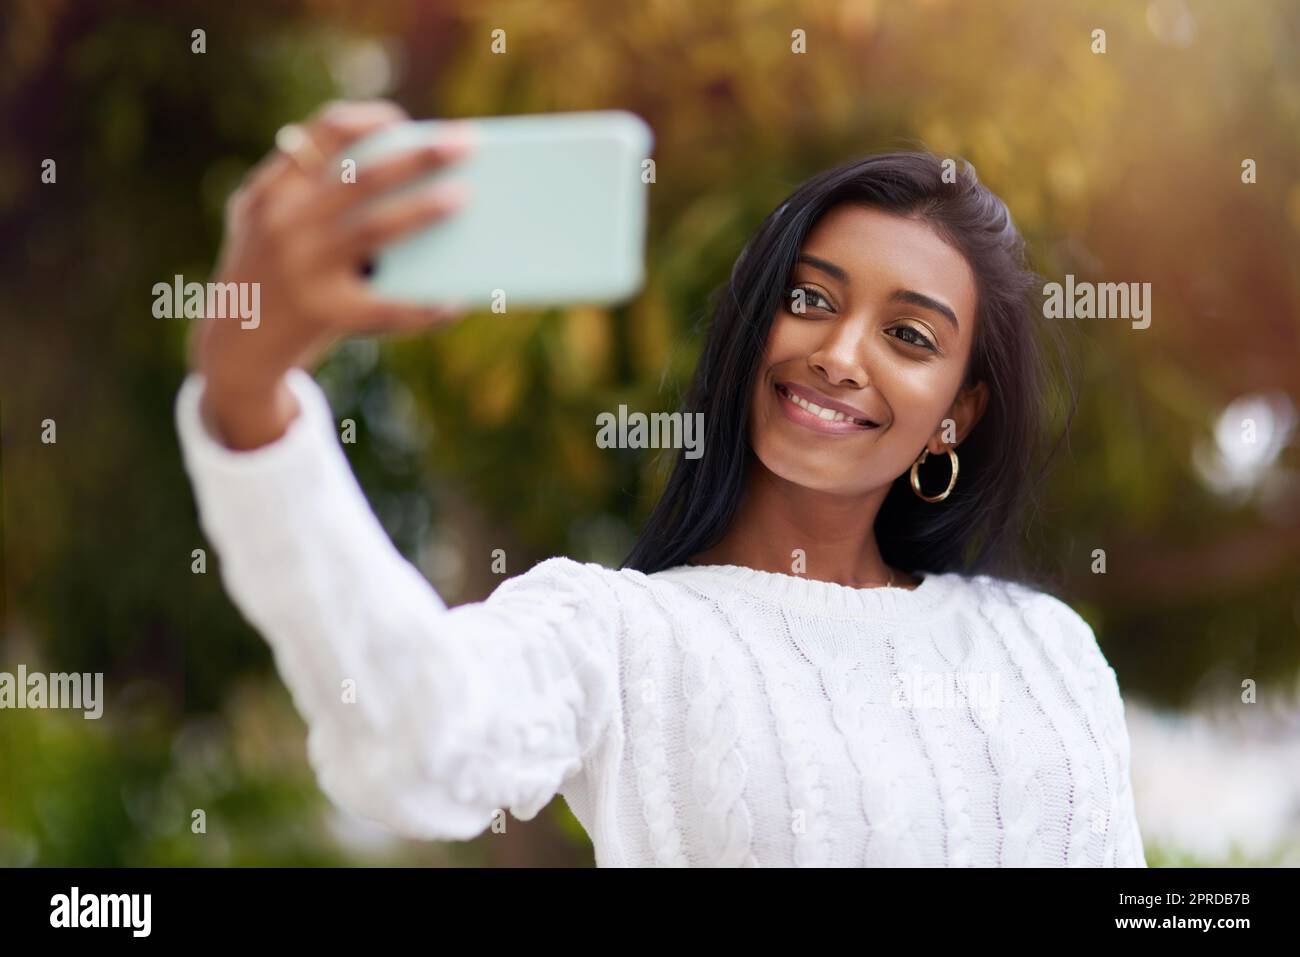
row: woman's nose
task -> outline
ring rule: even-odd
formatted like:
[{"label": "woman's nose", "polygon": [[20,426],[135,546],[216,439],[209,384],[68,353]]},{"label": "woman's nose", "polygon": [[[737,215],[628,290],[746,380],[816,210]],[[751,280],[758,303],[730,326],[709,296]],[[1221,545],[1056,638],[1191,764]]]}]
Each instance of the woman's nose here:
[{"label": "woman's nose", "polygon": [[809,366],[830,384],[861,388],[866,386],[869,378],[865,366],[862,345],[863,333],[858,323],[846,322],[835,322],[833,328],[829,328],[825,337],[808,359]]}]

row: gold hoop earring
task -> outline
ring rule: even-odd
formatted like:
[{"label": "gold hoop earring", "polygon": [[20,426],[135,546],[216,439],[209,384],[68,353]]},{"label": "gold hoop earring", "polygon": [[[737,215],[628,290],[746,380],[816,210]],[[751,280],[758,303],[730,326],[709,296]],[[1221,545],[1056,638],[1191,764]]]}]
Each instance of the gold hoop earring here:
[{"label": "gold hoop earring", "polygon": [[910,474],[912,487],[916,495],[926,502],[934,503],[946,499],[954,487],[957,479],[959,466],[957,454],[952,447],[948,447],[946,451],[950,458],[951,466],[951,475],[946,489],[940,494],[936,496],[926,496],[921,490],[918,472],[920,465],[924,463],[929,453],[928,448],[923,449],[919,457],[914,461]]}]

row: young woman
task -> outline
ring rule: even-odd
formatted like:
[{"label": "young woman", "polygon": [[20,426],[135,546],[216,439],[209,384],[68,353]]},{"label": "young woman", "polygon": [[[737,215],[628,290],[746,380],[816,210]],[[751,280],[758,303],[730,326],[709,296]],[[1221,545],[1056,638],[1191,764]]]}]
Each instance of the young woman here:
[{"label": "young woman", "polygon": [[[1011,567],[1042,425],[1045,386],[1020,239],[1003,205],[973,175],[920,152],[868,157],[814,176],[768,217],[740,255],[710,329],[687,408],[705,413],[705,454],[678,460],[661,501],[622,569],[552,558],[501,584],[486,601],[450,608],[389,542],[347,466],[325,397],[304,369],[341,335],[446,323],[456,312],[391,305],[370,297],[357,267],[380,244],[452,211],[460,200],[443,190],[416,201],[384,199],[385,191],[462,153],[455,142],[394,158],[357,184],[341,185],[324,158],[403,114],[387,103],[333,105],[263,162],[231,200],[218,280],[261,283],[262,322],[255,331],[219,321],[201,324],[176,411],[186,464],[231,597],[265,637],[309,729],[308,754],[325,792],[341,805],[417,838],[471,839],[507,808],[526,821],[561,793],[592,838],[598,865],[823,866],[1146,866],[1130,789],[1129,747],[1119,686],[1087,623],[1052,595],[993,572]],[[928,455],[948,460],[949,470],[919,469]]]}]

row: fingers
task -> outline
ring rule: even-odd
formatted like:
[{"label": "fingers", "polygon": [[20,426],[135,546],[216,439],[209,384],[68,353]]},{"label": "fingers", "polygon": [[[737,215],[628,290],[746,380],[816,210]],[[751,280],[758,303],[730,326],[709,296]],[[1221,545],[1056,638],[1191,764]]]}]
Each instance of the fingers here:
[{"label": "fingers", "polygon": [[340,179],[332,183],[328,193],[319,201],[318,212],[323,217],[332,217],[343,213],[425,174],[446,166],[465,156],[471,148],[468,134],[459,131],[462,126],[458,125],[459,129],[448,132],[439,142],[419,147],[375,162],[358,169],[355,183],[345,183]]},{"label": "fingers", "polygon": [[303,125],[304,130],[321,154],[328,160],[352,143],[384,127],[409,119],[407,113],[400,107],[390,101],[380,100],[365,101],[334,101],[325,106]]},{"label": "fingers", "polygon": [[357,318],[351,331],[361,334],[375,334],[412,332],[453,323],[465,315],[466,308],[456,304],[420,305],[394,302],[365,295],[358,304],[354,314]]},{"label": "fingers", "polygon": [[340,230],[341,236],[338,252],[350,261],[361,261],[380,248],[414,230],[443,218],[462,206],[469,196],[469,187],[461,181],[444,180],[413,196],[399,196],[377,204],[368,212]]},{"label": "fingers", "polygon": [[240,190],[252,203],[258,203],[280,182],[295,173],[301,175],[299,163],[305,165],[316,177],[323,183],[336,178],[331,175],[334,156],[349,144],[391,124],[409,119],[402,107],[388,101],[374,100],[370,101],[335,101],[325,105],[300,127],[305,137],[302,148],[296,152],[296,158],[277,147],[250,172]]}]

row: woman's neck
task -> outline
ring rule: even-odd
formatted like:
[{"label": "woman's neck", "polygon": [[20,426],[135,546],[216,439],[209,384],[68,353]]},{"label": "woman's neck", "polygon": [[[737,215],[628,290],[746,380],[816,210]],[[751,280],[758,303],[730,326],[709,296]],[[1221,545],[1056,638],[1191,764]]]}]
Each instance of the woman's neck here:
[{"label": "woman's neck", "polygon": [[[691,558],[693,564],[737,565],[764,571],[797,575],[852,587],[888,584],[891,572],[879,553],[872,526],[889,488],[861,496],[834,495],[795,485],[775,475],[755,459],[750,462],[743,501],[731,526],[718,543]],[[894,570],[894,584],[909,589],[920,581],[900,570]]]}]

